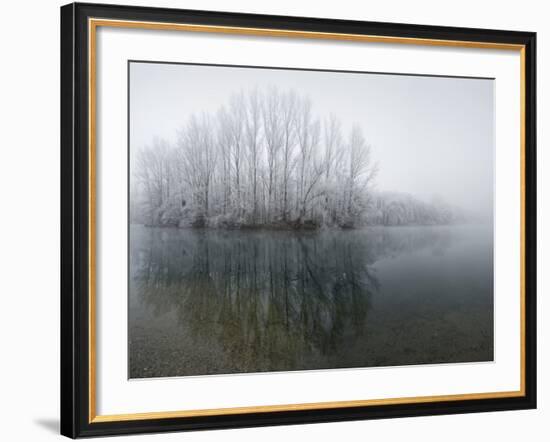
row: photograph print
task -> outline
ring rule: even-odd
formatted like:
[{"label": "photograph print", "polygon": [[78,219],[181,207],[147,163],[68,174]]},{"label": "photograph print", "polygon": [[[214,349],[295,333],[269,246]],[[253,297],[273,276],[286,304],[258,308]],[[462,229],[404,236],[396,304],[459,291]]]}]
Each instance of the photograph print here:
[{"label": "photograph print", "polygon": [[129,73],[129,240],[128,377],[133,379],[182,376],[399,366],[425,364],[486,363],[494,359],[493,233],[495,124],[494,79],[357,72],[129,61]]}]

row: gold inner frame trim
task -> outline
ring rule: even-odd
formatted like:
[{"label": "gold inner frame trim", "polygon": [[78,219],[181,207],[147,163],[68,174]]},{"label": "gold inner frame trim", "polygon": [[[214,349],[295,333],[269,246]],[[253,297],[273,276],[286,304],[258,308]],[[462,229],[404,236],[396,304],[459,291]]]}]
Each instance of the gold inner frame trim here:
[{"label": "gold inner frame trim", "polygon": [[[88,421],[92,423],[207,416],[234,415],[239,414],[341,408],[451,401],[509,398],[525,396],[525,222],[525,107],[526,102],[525,77],[525,45],[513,44],[450,40],[335,33],[224,26],[134,21],[89,18],[88,22],[89,52],[88,58],[89,130],[89,285],[89,406]],[[256,36],[298,38],[395,44],[505,50],[518,51],[520,55],[520,195],[520,336],[520,390],[514,391],[476,393],[343,401],[274,405],[250,406],[229,408],[203,409],[104,415],[96,415],[96,215],[96,31],[99,26],[106,27],[178,31]]]}]

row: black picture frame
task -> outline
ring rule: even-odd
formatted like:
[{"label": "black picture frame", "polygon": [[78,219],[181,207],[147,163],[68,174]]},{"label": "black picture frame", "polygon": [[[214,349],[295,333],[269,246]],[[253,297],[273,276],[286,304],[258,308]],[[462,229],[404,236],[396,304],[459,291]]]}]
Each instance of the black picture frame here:
[{"label": "black picture frame", "polygon": [[[61,434],[72,438],[109,435],[310,423],[413,416],[418,416],[536,408],[536,33],[524,32],[324,19],[158,8],[74,3],[61,7],[61,259]],[[524,46],[524,175],[525,179],[524,218],[524,395],[520,396],[346,407],[288,411],[256,412],[210,416],[153,418],[148,419],[93,422],[90,418],[89,334],[90,330],[89,284],[90,246],[88,233],[90,224],[89,201],[89,98],[88,67],[89,59],[89,18],[97,18],[168,23],[180,23],[262,29],[274,29],[323,33],[333,33],[520,45]]]}]

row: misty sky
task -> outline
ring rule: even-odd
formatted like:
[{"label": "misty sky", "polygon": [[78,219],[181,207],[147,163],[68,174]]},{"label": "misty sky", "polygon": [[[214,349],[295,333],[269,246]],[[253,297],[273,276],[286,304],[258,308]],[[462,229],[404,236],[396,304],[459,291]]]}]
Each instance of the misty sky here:
[{"label": "misty sky", "polygon": [[175,143],[178,129],[184,125],[191,114],[206,111],[216,111],[235,91],[276,86],[282,91],[294,89],[298,94],[310,96],[314,113],[323,118],[333,114],[342,122],[345,137],[352,124],[357,123],[362,127],[366,140],[372,147],[373,157],[379,166],[376,189],[386,191],[408,192],[429,202],[435,196],[465,209],[487,214],[492,212],[493,201],[494,125],[494,81],[486,79],[467,79],[351,73],[320,72],[146,63],[130,63],[130,138],[132,151],[150,143],[156,136]]}]

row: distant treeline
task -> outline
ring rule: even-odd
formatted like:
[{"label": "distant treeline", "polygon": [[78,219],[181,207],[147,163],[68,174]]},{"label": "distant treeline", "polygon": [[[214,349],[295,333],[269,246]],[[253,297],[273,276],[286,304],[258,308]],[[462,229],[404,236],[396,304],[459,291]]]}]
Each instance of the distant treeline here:
[{"label": "distant treeline", "polygon": [[466,220],[464,213],[458,209],[448,205],[441,201],[436,201],[429,203],[418,199],[406,193],[388,192],[376,192],[372,194],[369,207],[366,214],[366,218],[367,224],[372,225],[399,226],[397,225],[441,225],[462,222]]},{"label": "distant treeline", "polygon": [[339,120],[333,114],[323,119],[313,113],[311,102],[308,97],[300,96],[294,92],[271,89],[237,93],[214,113],[193,114],[182,127],[174,145],[158,138],[150,145],[133,152],[130,209],[131,222],[154,226],[241,228],[267,227],[272,228],[315,228],[326,226],[351,228],[368,224],[398,225],[403,224],[437,224],[451,222],[452,215],[411,198],[391,200],[372,193],[377,167],[371,157],[371,151],[358,124],[353,125],[346,135]]}]

